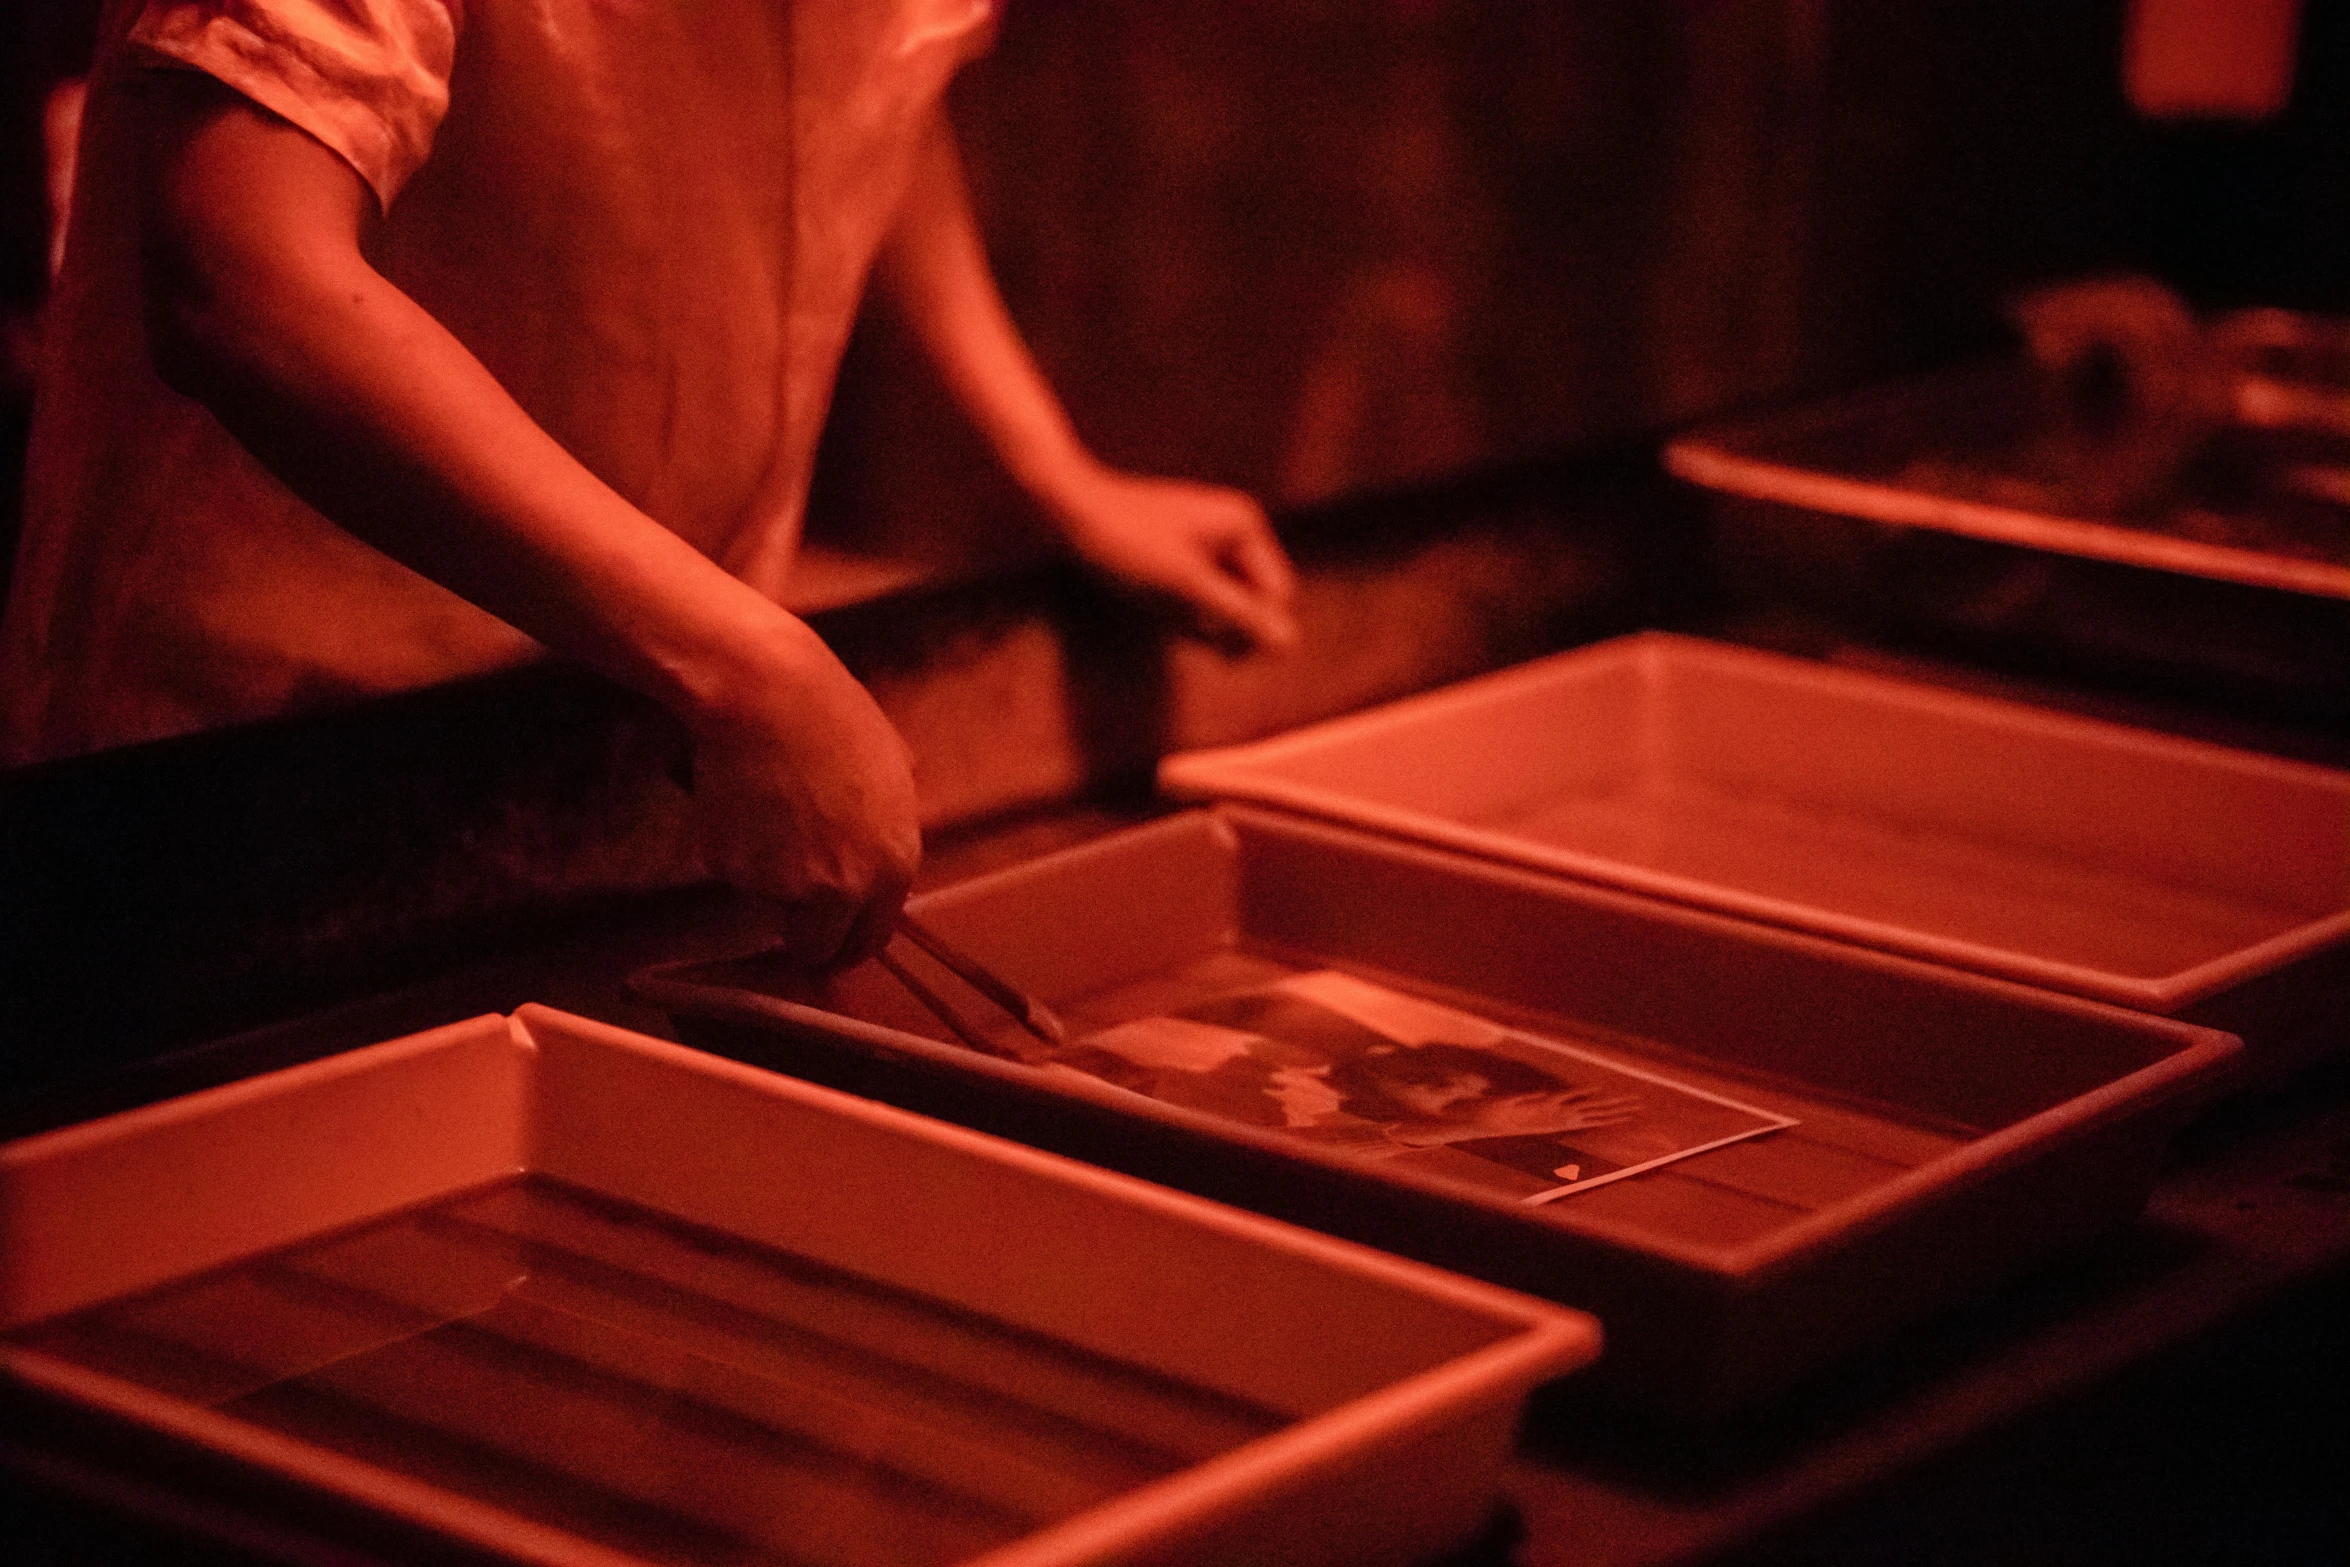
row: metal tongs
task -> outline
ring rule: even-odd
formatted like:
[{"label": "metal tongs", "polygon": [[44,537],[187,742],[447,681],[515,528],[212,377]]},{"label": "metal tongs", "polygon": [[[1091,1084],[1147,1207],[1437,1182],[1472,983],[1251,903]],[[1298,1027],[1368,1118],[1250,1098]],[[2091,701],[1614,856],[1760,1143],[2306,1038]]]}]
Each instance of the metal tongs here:
[{"label": "metal tongs", "polygon": [[[910,914],[901,912],[896,931],[1005,1012],[1018,1026],[1050,1048],[1063,1044],[1067,1033],[1058,1018],[1043,1004],[941,938]],[[982,1036],[901,961],[891,955],[885,946],[876,959],[917,1001],[962,1042],[975,1050],[1004,1059],[1026,1061],[1028,1057]]]}]

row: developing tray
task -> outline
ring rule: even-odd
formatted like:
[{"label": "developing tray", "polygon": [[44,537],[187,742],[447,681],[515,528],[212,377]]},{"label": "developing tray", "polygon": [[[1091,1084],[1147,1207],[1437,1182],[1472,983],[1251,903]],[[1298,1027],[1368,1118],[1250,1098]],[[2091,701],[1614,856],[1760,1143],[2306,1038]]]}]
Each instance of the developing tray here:
[{"label": "developing tray", "polygon": [[2206,1023],[2240,1035],[2262,1068],[2283,1069],[2342,1046],[2350,1025],[2350,774],[1711,642],[1654,631],[1601,643],[1252,744],[1168,758],[1160,785],[1176,797],[1242,799],[2142,1010]]},{"label": "developing tray", "polygon": [[[2084,440],[2057,410],[2047,378],[2021,360],[1978,365],[1686,435],[1667,444],[1662,459],[1672,474],[1722,496],[2013,545],[2046,556],[2072,557],[2335,600],[2350,599],[2350,433],[2342,424],[2343,388],[2269,380],[2246,388],[2278,421],[2269,429],[2232,421],[2195,436],[2153,422]],[[2319,410],[2317,425],[2295,430],[2290,413],[2294,408]]]},{"label": "developing tray", "polygon": [[220,1491],[260,1485],[353,1510],[436,1561],[452,1553],[583,1567],[658,1562],[925,1563],[1416,1562],[1486,1526],[1525,1392],[1597,1353],[1597,1327],[1582,1315],[1002,1141],[549,1010],[439,1030],[0,1148],[0,1361],[12,1395],[211,1467]]},{"label": "developing tray", "polygon": [[[2240,1048],[2220,1033],[1276,813],[1228,807],[1179,814],[914,900],[927,927],[1058,1010],[1074,1037],[1306,970],[1335,969],[1605,1055],[1800,1121],[1799,1125],[1535,1206],[1428,1171],[1366,1161],[1265,1128],[1134,1093],[1062,1066],[1001,1059],[958,1044],[874,963],[813,983],[758,957],[651,969],[632,981],[691,1041],[1594,1310],[1610,1347],[1583,1383],[1668,1422],[1709,1421],[2140,1210],[2167,1139]],[[973,994],[928,968],[926,984],[971,1026],[988,1014]]]}]

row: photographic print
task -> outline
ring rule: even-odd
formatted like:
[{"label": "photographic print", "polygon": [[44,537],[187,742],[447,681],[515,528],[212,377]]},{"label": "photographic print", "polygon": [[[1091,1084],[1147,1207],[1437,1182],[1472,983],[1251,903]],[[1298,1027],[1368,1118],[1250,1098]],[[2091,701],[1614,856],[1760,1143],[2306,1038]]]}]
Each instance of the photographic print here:
[{"label": "photographic print", "polygon": [[1541,1204],[1699,1152],[1795,1124],[1783,1117],[1597,1055],[1333,971],[1315,971],[1203,1002],[1178,1014],[1139,1019],[1091,1034],[1053,1052],[1052,1060],[1150,1097],[1343,1150],[1352,1156],[1426,1170]]}]

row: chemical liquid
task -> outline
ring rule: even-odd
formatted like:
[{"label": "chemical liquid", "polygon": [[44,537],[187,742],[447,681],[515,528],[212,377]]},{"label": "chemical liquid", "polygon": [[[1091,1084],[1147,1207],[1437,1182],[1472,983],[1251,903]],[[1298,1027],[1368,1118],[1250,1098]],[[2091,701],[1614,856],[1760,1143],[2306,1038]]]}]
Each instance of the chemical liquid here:
[{"label": "chemical liquid", "polygon": [[867,1279],[532,1176],[467,1193],[19,1333],[17,1342],[339,1452],[653,1562],[919,1565],[960,1561],[1253,1439],[1284,1423],[1268,1411]]}]

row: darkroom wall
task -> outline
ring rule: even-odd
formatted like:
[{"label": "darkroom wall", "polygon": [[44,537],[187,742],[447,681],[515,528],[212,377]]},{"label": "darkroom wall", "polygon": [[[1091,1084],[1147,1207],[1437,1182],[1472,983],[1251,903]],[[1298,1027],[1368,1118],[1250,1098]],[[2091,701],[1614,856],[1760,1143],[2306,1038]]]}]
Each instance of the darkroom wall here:
[{"label": "darkroom wall", "polygon": [[[2249,130],[2149,127],[2127,113],[2118,80],[2123,4],[2002,0],[1955,6],[1907,0],[1012,0],[997,49],[960,82],[955,103],[1006,291],[1085,432],[1115,461],[1240,483],[1290,506],[1429,481],[1894,373],[2000,344],[2002,298],[2028,283],[2107,268],[2152,266],[2209,303],[2342,304],[2342,181],[2341,4],[2311,0],[2302,97],[2281,123]],[[904,548],[943,544],[974,507],[1017,535],[1019,514],[881,325],[866,330],[842,388],[818,530]]]},{"label": "darkroom wall", "polygon": [[[1086,433],[1115,461],[1241,483],[1285,505],[1408,485],[1883,372],[1988,339],[2003,286],[2119,254],[2101,174],[2124,124],[2115,83],[2119,6],[2000,3],[1965,7],[1821,0],[1381,0],[1015,0],[995,52],[960,83],[955,104],[1006,292]],[[842,392],[825,523],[913,541],[954,531],[941,519],[963,506],[1005,504],[884,327],[867,331]]]},{"label": "darkroom wall", "polygon": [[[2205,302],[2341,306],[2350,271],[2344,0],[2308,0],[2301,93],[2281,123],[2254,128],[2149,128],[2129,117],[2118,89],[2123,0],[1640,0],[1008,0],[998,47],[958,84],[955,103],[1005,289],[1086,434],[1114,461],[1238,483],[1291,507],[1449,478],[1896,372],[1997,344],[2000,299],[2020,284],[2125,264],[2155,268]],[[1021,510],[881,323],[870,324],[848,366],[820,490],[817,535],[902,552],[957,550],[974,530],[1017,551],[1027,534]],[[0,180],[0,308],[21,361],[38,277],[31,101],[89,25],[92,0],[10,0],[0,38],[8,145]],[[0,379],[0,436],[22,430],[22,363]]]}]

